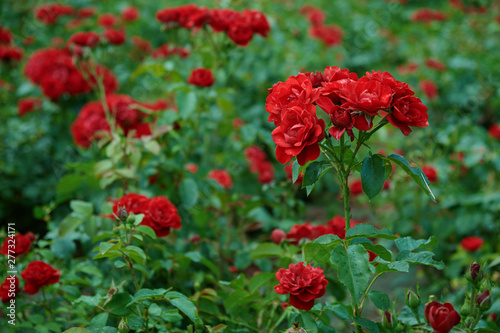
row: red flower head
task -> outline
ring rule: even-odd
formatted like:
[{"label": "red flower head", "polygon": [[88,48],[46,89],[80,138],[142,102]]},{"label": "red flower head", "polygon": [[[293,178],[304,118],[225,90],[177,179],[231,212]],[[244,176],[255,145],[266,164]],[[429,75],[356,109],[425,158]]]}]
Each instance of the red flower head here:
[{"label": "red flower head", "polygon": [[147,53],[148,52],[150,51],[152,47],[150,42],[147,40],[146,40],[139,36],[133,36],[132,39],[132,43],[140,50]]},{"label": "red flower head", "polygon": [[50,265],[42,261],[35,261],[28,264],[25,270],[21,272],[22,278],[26,283],[23,289],[28,294],[32,295],[37,293],[41,287],[46,286],[57,283],[59,280],[61,275],[61,271],[55,269]]},{"label": "red flower head", "polygon": [[426,305],[424,310],[425,316],[436,333],[447,333],[456,325],[460,323],[461,319],[460,315],[455,311],[453,307],[450,303],[446,303],[442,304],[436,301],[432,301]]},{"label": "red flower head", "polygon": [[437,10],[433,10],[428,8],[422,8],[413,12],[410,18],[411,22],[422,22],[426,24],[430,24],[430,22],[435,21],[442,21],[446,20],[446,14]]},{"label": "red flower head", "polygon": [[470,236],[465,238],[461,241],[461,246],[467,251],[471,252],[475,251],[479,249],[483,246],[484,242],[482,238],[480,237],[474,236]]},{"label": "red flower head", "polygon": [[302,262],[296,264],[290,264],[288,269],[279,269],[275,276],[281,284],[274,287],[275,291],[279,294],[290,294],[290,304],[296,308],[309,311],[314,305],[314,299],[322,297],[325,293],[328,282],[325,278],[322,268],[313,268],[309,263],[306,267]]},{"label": "red flower head", "polygon": [[256,164],[266,160],[267,158],[266,154],[262,149],[255,145],[252,145],[245,149],[244,154],[247,161],[250,165],[250,171],[253,172],[257,172],[257,168]]},{"label": "red flower head", "polygon": [[253,37],[253,33],[251,21],[250,23],[247,19],[241,19],[236,21],[231,22],[229,28],[227,32],[228,36],[236,45],[245,47]]},{"label": "red flower head", "polygon": [[171,228],[176,229],[180,229],[181,225],[181,221],[176,208],[165,196],[161,196],[150,199],[149,200],[146,206],[146,215],[140,225],[145,225],[151,227],[155,232],[157,237],[163,237],[169,234]]},{"label": "red flower head", "polygon": [[215,82],[213,74],[211,70],[202,67],[192,70],[191,75],[187,78],[188,83],[201,87],[205,87],[212,86]]},{"label": "red flower head", "polygon": [[11,30],[0,25],[0,44],[10,44],[13,40],[13,36]]},{"label": "red flower head", "polygon": [[104,32],[104,37],[110,44],[117,45],[121,45],[125,43],[125,32],[124,30],[120,30],[106,29],[105,34]]},{"label": "red flower head", "polygon": [[280,244],[283,239],[286,239],[286,234],[283,230],[279,229],[274,229],[271,234],[270,240],[275,243],[278,244]]},{"label": "red flower head", "polygon": [[90,147],[91,142],[101,137],[103,133],[110,133],[110,127],[104,111],[100,102],[89,102],[81,109],[70,130],[76,145],[86,148]]},{"label": "red flower head", "polygon": [[121,13],[121,15],[124,21],[128,22],[132,22],[138,19],[139,17],[139,11],[136,7],[130,6],[126,6]]},{"label": "red flower head", "polygon": [[213,170],[209,172],[207,178],[213,180],[218,183],[221,187],[226,188],[228,189],[233,187],[233,184],[231,175],[225,170],[224,170],[218,169],[220,170]]},{"label": "red flower head", "polygon": [[433,100],[437,98],[438,94],[438,88],[436,84],[433,81],[429,80],[424,80],[419,83],[419,87],[424,93],[429,100]]},{"label": "red flower head", "polygon": [[341,44],[344,33],[340,27],[336,25],[320,25],[318,26],[312,26],[309,30],[309,35],[314,39],[318,39],[324,43],[328,47],[333,47]]},{"label": "red flower head", "polygon": [[75,45],[85,47],[94,47],[98,45],[99,41],[99,36],[97,33],[93,32],[80,32],[73,34],[70,38],[67,43],[68,46],[73,45]]},{"label": "red flower head", "polygon": [[489,134],[491,138],[496,139],[500,139],[500,124],[494,124],[490,126],[488,130],[488,134]]},{"label": "red flower head", "polygon": [[268,161],[261,161],[261,162],[257,164],[258,181],[263,184],[266,184],[271,182],[274,178],[274,168],[272,163]]},{"label": "red flower head", "polygon": [[446,69],[446,65],[442,62],[438,60],[433,58],[430,58],[425,61],[426,66],[430,68],[434,69],[438,71],[445,71]]},{"label": "red flower head", "polygon": [[99,26],[107,28],[111,28],[115,26],[117,22],[117,18],[115,15],[108,13],[104,13],[100,15],[97,22]]},{"label": "red flower head", "polygon": [[321,83],[322,86],[321,95],[329,98],[333,103],[338,104],[342,103],[342,98],[338,95],[339,91],[343,89],[343,86],[349,82],[356,81],[358,80],[358,75],[355,73],[350,73],[348,69],[342,69],[336,66],[330,66],[325,68],[324,73],[324,82]]},{"label": "red flower head", "polygon": [[[342,239],[345,239],[345,233],[346,235],[345,226],[345,217],[336,216],[327,222],[327,226],[332,229],[332,233]],[[360,222],[350,219],[350,226],[351,228]]]},{"label": "red flower head", "polygon": [[195,173],[198,171],[198,167],[199,168],[197,164],[191,163],[189,163],[185,165],[185,169],[194,174]]},{"label": "red flower head", "polygon": [[295,156],[297,156],[297,162],[301,165],[318,158],[320,153],[319,143],[324,137],[325,124],[324,120],[316,118],[316,109],[314,105],[295,102],[282,112],[280,125],[272,132],[273,140],[277,145],[276,150],[276,156],[278,161],[283,164],[287,163]]},{"label": "red flower head", "polygon": [[437,183],[438,181],[438,173],[436,169],[432,166],[423,166],[421,169],[428,179],[430,183]]},{"label": "red flower head", "polygon": [[267,37],[270,27],[265,15],[261,12],[256,10],[249,10],[245,9],[243,12],[243,16],[248,20],[251,26],[252,31],[255,33],[259,34],[264,37]]},{"label": "red flower head", "polygon": [[[16,258],[23,254],[27,254],[29,252],[32,243],[35,239],[35,234],[29,232],[24,235],[20,234],[15,235],[13,239],[9,237],[6,238],[0,250],[0,254],[1,253],[6,256],[12,255]],[[12,239],[14,242],[13,244]],[[14,245],[14,247],[11,246]]]},{"label": "red flower head", "polygon": [[35,18],[39,21],[45,24],[55,24],[59,16],[68,15],[72,15],[74,12],[74,7],[67,5],[63,5],[56,3],[52,4],[46,4],[39,6],[35,12]]},{"label": "red flower head", "polygon": [[359,195],[363,193],[362,183],[361,179],[357,179],[350,184],[349,189],[354,197]]},{"label": "red flower head", "polygon": [[419,98],[411,96],[406,96],[396,100],[393,104],[392,109],[392,114],[387,114],[387,119],[394,127],[399,128],[404,135],[408,135],[411,131],[410,126],[415,127],[428,127],[428,122],[427,107],[423,104]]},{"label": "red flower head", "polygon": [[321,107],[330,117],[330,119],[333,125],[329,130],[329,132],[336,140],[340,140],[340,138],[346,130],[350,136],[353,141],[354,138],[352,128],[353,126],[361,130],[367,130],[371,128],[370,121],[370,125],[365,115],[360,113],[358,114],[353,113],[349,110],[342,107],[334,104],[329,98],[324,97],[320,97],[317,101],[317,105]]},{"label": "red flower head", "polygon": [[96,14],[96,10],[97,11],[95,7],[82,7],[84,8],[80,8],[77,12],[77,17],[82,19],[91,17]]},{"label": "red flower head", "polygon": [[377,79],[366,76],[356,81],[351,81],[346,83],[343,90],[339,92],[340,97],[344,100],[342,107],[355,111],[362,111],[373,116],[377,115],[380,110],[386,109],[391,105],[393,94],[393,92],[390,86],[384,84]]},{"label": "red flower head", "polygon": [[222,32],[227,31],[233,22],[243,19],[243,15],[238,12],[234,11],[230,9],[226,9],[216,8],[211,11],[209,23],[212,29],[216,32]]},{"label": "red flower head", "polygon": [[301,14],[305,15],[310,24],[314,26],[322,26],[326,18],[326,14],[320,9],[310,5],[304,5],[300,10]]},{"label": "red flower head", "polygon": [[276,126],[280,125],[282,116],[281,115],[283,109],[287,108],[290,103],[297,101],[307,104],[312,104],[319,98],[320,90],[313,88],[313,86],[307,75],[301,74],[295,76],[291,76],[284,82],[279,82],[273,85],[266,100],[266,110],[269,114],[268,121],[273,121]]},{"label": "red flower head", "polygon": [[119,208],[124,208],[128,213],[141,214],[145,214],[147,209],[149,199],[146,196],[133,193],[130,193],[117,200],[112,207],[114,215],[119,216]]},{"label": "red flower head", "polygon": [[0,60],[6,62],[15,61],[19,61],[23,58],[24,53],[22,49],[16,46],[4,45],[0,45]]},{"label": "red flower head", "polygon": [[7,303],[11,301],[9,300],[15,299],[16,296],[20,290],[19,285],[19,279],[18,277],[14,275],[13,278],[10,276],[5,279],[3,283],[0,284],[0,299],[3,303]]},{"label": "red flower head", "polygon": [[25,97],[27,98],[23,98],[18,101],[18,112],[19,116],[23,116],[28,113],[33,111],[41,107],[42,103],[42,100],[38,98],[34,97]]}]

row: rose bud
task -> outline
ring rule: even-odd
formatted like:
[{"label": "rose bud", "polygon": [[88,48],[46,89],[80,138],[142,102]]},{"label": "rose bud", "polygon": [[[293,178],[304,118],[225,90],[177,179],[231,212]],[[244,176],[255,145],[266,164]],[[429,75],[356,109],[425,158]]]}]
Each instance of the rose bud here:
[{"label": "rose bud", "polygon": [[270,240],[274,243],[279,244],[283,241],[282,240],[286,238],[286,234],[283,230],[279,229],[274,229],[271,234]]},{"label": "rose bud", "polygon": [[409,290],[407,294],[406,301],[407,306],[411,308],[412,309],[416,309],[420,306],[421,302],[421,300],[419,296],[414,292],[410,290]]},{"label": "rose bud", "polygon": [[470,303],[468,298],[466,298],[462,307],[460,310],[460,314],[464,317],[467,317],[470,313]]},{"label": "rose bud", "polygon": [[384,314],[382,318],[382,323],[384,327],[388,329],[392,328],[392,316],[390,312],[386,310],[385,312],[384,310]]},{"label": "rose bud", "polygon": [[478,304],[481,311],[485,311],[489,309],[491,307],[491,303],[490,290],[485,290],[484,292],[477,296],[476,301],[477,305]]},{"label": "rose bud", "polygon": [[118,212],[118,218],[119,218],[121,222],[125,223],[126,222],[128,217],[128,213],[125,207],[119,207]]},{"label": "rose bud", "polygon": [[122,318],[118,326],[118,332],[121,333],[128,333],[130,330],[129,326],[127,322],[126,318]]},{"label": "rose bud", "polygon": [[481,268],[480,264],[476,263],[472,263],[474,264],[471,264],[468,271],[467,271],[465,276],[468,281],[472,282],[477,284],[478,283],[482,280],[483,276],[482,271],[481,273]]}]

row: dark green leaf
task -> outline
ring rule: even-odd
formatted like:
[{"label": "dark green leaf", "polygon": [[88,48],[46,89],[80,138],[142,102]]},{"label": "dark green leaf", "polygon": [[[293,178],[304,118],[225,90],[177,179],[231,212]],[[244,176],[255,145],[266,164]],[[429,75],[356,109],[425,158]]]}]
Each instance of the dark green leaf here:
[{"label": "dark green leaf", "polygon": [[435,236],[431,236],[429,239],[425,240],[426,239],[414,240],[413,238],[409,237],[401,237],[395,240],[396,245],[400,251],[409,250],[407,251],[412,251],[428,246],[432,247],[436,247],[438,246],[437,239]]},{"label": "dark green leaf", "polygon": [[302,188],[306,188],[307,194],[308,196],[317,183],[323,176],[328,170],[332,168],[332,164],[328,161],[316,161],[309,164],[306,169],[304,175],[302,184]]},{"label": "dark green leaf", "polygon": [[[335,246],[341,242],[341,239],[336,235],[324,235],[325,238],[319,240],[319,238],[314,242],[307,243],[304,248],[304,253],[306,262],[310,262],[313,260],[318,264],[325,263],[329,261],[332,251]],[[326,238],[327,240],[326,236],[329,238],[327,239],[331,241],[327,243],[322,243]]]},{"label": "dark green leaf", "polygon": [[70,202],[70,206],[73,211],[83,217],[86,217],[92,215],[93,211],[93,206],[91,203],[83,201],[77,200],[73,200]]},{"label": "dark green leaf", "polygon": [[176,104],[178,107],[179,113],[183,119],[187,119],[191,117],[196,108],[197,102],[197,97],[195,93],[191,91],[187,93],[183,91],[178,91],[176,95]]},{"label": "dark green leaf", "polygon": [[405,261],[411,264],[420,264],[434,267],[440,270],[446,268],[443,262],[438,262],[433,260],[434,253],[428,251],[424,251],[416,253],[411,252],[407,250],[404,250],[397,254],[396,260],[401,261]]},{"label": "dark green leaf", "polygon": [[370,224],[358,224],[351,228],[346,232],[346,240],[350,240],[356,238],[374,238],[393,239],[398,238],[392,234],[388,229],[384,228],[380,230],[376,228]]},{"label": "dark green leaf", "polygon": [[368,296],[375,306],[379,309],[385,311],[385,310],[389,310],[390,306],[391,305],[390,300],[387,294],[383,292],[375,290],[371,290],[368,294]]},{"label": "dark green leaf", "polygon": [[149,236],[150,238],[155,239],[157,238],[155,233],[153,229],[151,227],[144,225],[139,225],[138,227],[137,225],[136,231],[139,232],[143,233]]},{"label": "dark green leaf", "polygon": [[261,243],[249,254],[250,258],[255,259],[269,257],[277,256],[281,256],[283,252],[281,247],[278,245],[274,243],[266,242],[268,243]]},{"label": "dark green leaf", "polygon": [[363,190],[367,196],[371,199],[375,197],[382,189],[385,181],[385,163],[383,159],[377,154],[370,156],[366,157],[362,164],[361,175],[362,184]]},{"label": "dark green leaf", "polygon": [[183,205],[188,208],[193,207],[196,203],[198,199],[199,195],[199,192],[197,184],[192,178],[185,178],[181,183],[179,189],[179,194]]}]

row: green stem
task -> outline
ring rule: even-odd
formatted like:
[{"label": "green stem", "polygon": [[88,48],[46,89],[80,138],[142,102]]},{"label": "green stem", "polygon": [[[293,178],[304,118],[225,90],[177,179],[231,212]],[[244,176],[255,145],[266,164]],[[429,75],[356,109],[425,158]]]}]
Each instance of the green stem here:
[{"label": "green stem", "polygon": [[363,309],[363,303],[371,288],[374,283],[383,273],[379,273],[373,278],[365,291],[362,296],[359,302],[359,313],[360,315]]},{"label": "green stem", "polygon": [[349,229],[350,227],[350,209],[349,194],[348,175],[347,175],[342,172],[343,173],[340,173],[341,182],[342,182],[341,186],[343,191],[344,207],[345,225],[345,229],[346,233]]},{"label": "green stem", "polygon": [[476,289],[473,285],[471,296],[470,303],[470,312],[468,313],[473,314],[475,301],[476,297]]}]

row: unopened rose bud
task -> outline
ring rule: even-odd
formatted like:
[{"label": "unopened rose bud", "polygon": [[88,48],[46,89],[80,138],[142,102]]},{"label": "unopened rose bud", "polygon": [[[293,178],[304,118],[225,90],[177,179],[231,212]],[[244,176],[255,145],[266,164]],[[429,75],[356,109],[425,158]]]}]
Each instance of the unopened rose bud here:
[{"label": "unopened rose bud", "polygon": [[383,316],[382,319],[382,323],[384,327],[389,329],[392,328],[392,316],[390,312],[389,311],[385,311]]},{"label": "unopened rose bud", "polygon": [[483,276],[482,271],[481,273],[481,268],[480,264],[476,263],[472,263],[474,264],[471,264],[465,276],[467,280],[473,283],[477,283],[476,284],[482,280]]},{"label": "unopened rose bud", "polygon": [[421,300],[419,296],[414,292],[410,290],[409,290],[407,294],[406,301],[407,306],[411,308],[412,309],[418,309],[421,303]]},{"label": "unopened rose bud", "polygon": [[129,214],[126,220],[126,223],[130,225],[134,225],[135,223],[136,217],[134,213],[130,213],[130,216]]},{"label": "unopened rose bud", "polygon": [[460,312],[461,316],[466,317],[470,314],[470,303],[468,299],[469,298],[466,298],[462,307],[460,310]]},{"label": "unopened rose bud", "polygon": [[283,230],[279,229],[274,229],[271,234],[270,240],[274,243],[279,244],[280,244],[282,240],[286,238],[286,234]]},{"label": "unopened rose bud", "polygon": [[125,223],[127,219],[128,215],[128,213],[125,207],[119,207],[118,212],[118,218],[119,218],[121,222]]},{"label": "unopened rose bud", "polygon": [[398,333],[406,332],[405,331],[405,326],[400,322],[398,322],[395,328],[395,332]]},{"label": "unopened rose bud", "polygon": [[288,329],[285,333],[307,333],[307,331],[302,328],[301,327],[299,322],[294,322],[292,327]]},{"label": "unopened rose bud", "polygon": [[484,311],[488,310],[491,306],[491,303],[490,290],[487,290],[477,296],[476,301],[476,302],[479,306],[480,310]]},{"label": "unopened rose bud", "polygon": [[493,313],[490,313],[489,315],[489,319],[494,322],[496,322],[497,318],[497,314]]},{"label": "unopened rose bud", "polygon": [[127,322],[126,318],[122,318],[118,326],[118,332],[121,333],[128,333],[130,330],[129,326]]}]

